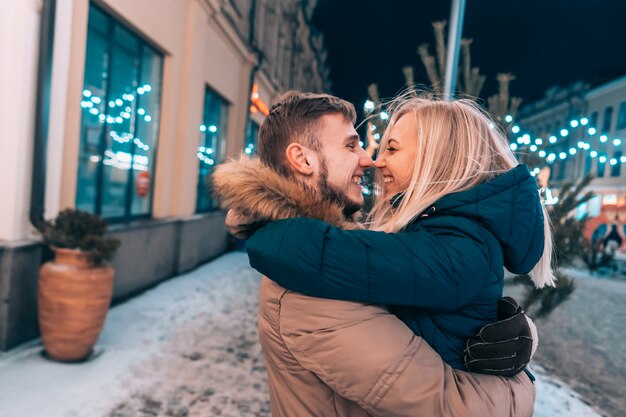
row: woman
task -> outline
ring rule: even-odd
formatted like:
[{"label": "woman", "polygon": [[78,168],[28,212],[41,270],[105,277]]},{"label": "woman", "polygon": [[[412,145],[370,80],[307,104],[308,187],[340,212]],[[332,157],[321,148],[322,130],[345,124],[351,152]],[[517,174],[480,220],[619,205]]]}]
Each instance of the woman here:
[{"label": "woman", "polygon": [[[446,401],[432,401],[418,410],[436,415],[474,414],[494,398],[480,388],[484,376],[462,373],[464,342],[486,324],[496,320],[496,304],[503,291],[503,266],[515,273],[529,273],[538,287],[553,284],[554,278],[550,265],[552,245],[547,216],[539,201],[535,181],[524,166],[518,165],[503,135],[490,127],[490,121],[473,102],[466,100],[450,101],[413,98],[397,100],[388,128],[383,138],[377,163],[377,183],[382,192],[369,217],[371,231],[346,231],[314,219],[295,219],[273,222],[257,231],[246,244],[252,266],[284,287],[309,296],[385,304],[416,334],[434,348],[450,366],[438,364],[425,346],[414,362],[407,365],[416,367],[416,376],[424,368],[443,376],[435,380],[445,382],[439,390],[424,386],[428,381],[415,380],[415,389],[425,389],[432,400],[434,391]],[[523,409],[510,410],[509,415],[530,415],[534,394],[522,400],[531,402]],[[350,369],[337,369],[345,377],[349,377]],[[505,396],[507,380],[499,386]]]}]

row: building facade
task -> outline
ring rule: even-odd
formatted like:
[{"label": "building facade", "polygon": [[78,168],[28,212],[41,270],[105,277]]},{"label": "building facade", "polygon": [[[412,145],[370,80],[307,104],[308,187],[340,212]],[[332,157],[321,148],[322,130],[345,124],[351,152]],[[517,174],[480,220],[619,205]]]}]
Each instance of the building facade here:
[{"label": "building facade", "polygon": [[593,191],[596,195],[589,203],[581,205],[577,211],[577,216],[588,215],[592,217],[598,216],[604,206],[626,206],[626,160],[624,145],[626,138],[626,75],[606,83],[593,87],[584,82],[578,82],[564,88],[555,87],[547,90],[543,99],[525,106],[520,111],[514,125],[521,130],[514,134],[517,138],[513,147],[524,145],[524,138],[520,135],[527,134],[530,138],[530,144],[537,145],[531,151],[538,152],[540,157],[546,159],[551,170],[550,185],[558,195],[558,190],[564,183],[579,180],[591,173],[595,177],[586,191]]},{"label": "building facade", "polygon": [[602,199],[603,204],[609,204],[626,205],[626,160],[623,156],[625,150],[626,134],[626,76],[589,90],[585,96],[587,111],[592,124],[596,129],[596,134],[587,136],[588,140],[597,151],[599,156],[593,158],[589,157],[585,158],[585,164],[580,164],[579,176],[589,171],[593,171],[596,177],[593,182],[591,187]]},{"label": "building facade", "polygon": [[0,351],[38,336],[36,294],[39,265],[50,256],[32,225],[53,217],[63,208],[78,208],[106,217],[113,234],[123,242],[113,262],[116,272],[114,299],[121,300],[176,274],[186,271],[226,251],[228,243],[223,212],[210,192],[209,179],[214,167],[229,157],[255,152],[257,130],[273,101],[288,89],[324,92],[330,89],[322,38],[310,24],[316,1],[276,0],[27,0],[2,3],[0,14],[0,49],[4,55],[0,67],[0,122],[5,130],[0,140],[0,173],[7,179],[0,214]]}]

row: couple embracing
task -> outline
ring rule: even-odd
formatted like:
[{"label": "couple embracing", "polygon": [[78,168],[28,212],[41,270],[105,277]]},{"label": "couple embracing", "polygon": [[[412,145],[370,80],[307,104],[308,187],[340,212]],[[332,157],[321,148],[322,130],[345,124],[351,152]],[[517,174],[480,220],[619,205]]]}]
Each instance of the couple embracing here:
[{"label": "couple embracing", "polygon": [[[353,105],[330,95],[288,92],[272,108],[259,133],[258,159],[242,159],[221,165],[214,174],[213,187],[230,210],[226,220],[231,234],[244,238],[251,266],[263,274],[259,298],[259,338],[266,357],[272,416],[318,416],[531,417],[535,394],[532,374],[526,368],[538,340],[534,327],[513,299],[502,297],[504,268],[514,273],[529,273],[538,287],[554,284],[551,266],[552,239],[547,214],[540,200],[535,180],[524,165],[519,165],[504,136],[472,100],[444,100],[414,96],[395,99],[389,123],[381,142],[375,163],[362,147],[354,127],[356,116]],[[363,203],[360,181],[366,169],[376,166],[376,204],[361,223],[358,215]]]}]

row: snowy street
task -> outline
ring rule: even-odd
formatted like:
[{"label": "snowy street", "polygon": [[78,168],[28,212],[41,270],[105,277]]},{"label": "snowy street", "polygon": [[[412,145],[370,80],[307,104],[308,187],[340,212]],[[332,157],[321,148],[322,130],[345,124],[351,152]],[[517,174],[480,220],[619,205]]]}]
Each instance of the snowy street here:
[{"label": "snowy street", "polygon": [[[0,355],[0,408],[2,417],[71,417],[230,416],[234,417],[269,416],[269,401],[263,356],[256,335],[257,292],[259,283],[259,274],[250,268],[245,253],[237,252],[225,255],[189,273],[168,281],[151,290],[112,309],[109,313],[104,331],[96,347],[96,358],[83,364],[60,364],[46,360],[41,355],[42,345],[37,341]],[[533,368],[538,375],[536,417],[594,417],[599,416],[566,385],[554,377],[546,377],[539,368]]]},{"label": "snowy street", "polygon": [[[626,340],[626,282],[617,280],[593,277],[584,269],[567,268],[563,271],[575,280],[576,288],[571,297],[546,318],[536,321],[540,336],[539,347],[535,360],[540,363],[553,375],[557,376],[593,404],[597,406],[608,416],[624,416],[626,408],[626,352],[623,345]],[[521,300],[519,287],[505,285],[505,293],[509,293]]]}]

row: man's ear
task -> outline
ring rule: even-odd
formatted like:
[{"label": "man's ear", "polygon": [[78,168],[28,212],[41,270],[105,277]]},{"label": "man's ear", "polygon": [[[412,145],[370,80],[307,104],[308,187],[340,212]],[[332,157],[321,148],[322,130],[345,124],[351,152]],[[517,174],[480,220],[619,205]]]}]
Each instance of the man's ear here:
[{"label": "man's ear", "polygon": [[314,171],[313,161],[311,161],[311,153],[309,149],[302,145],[298,143],[291,143],[286,150],[286,157],[288,162],[294,170],[303,175],[308,176],[312,175]]}]

